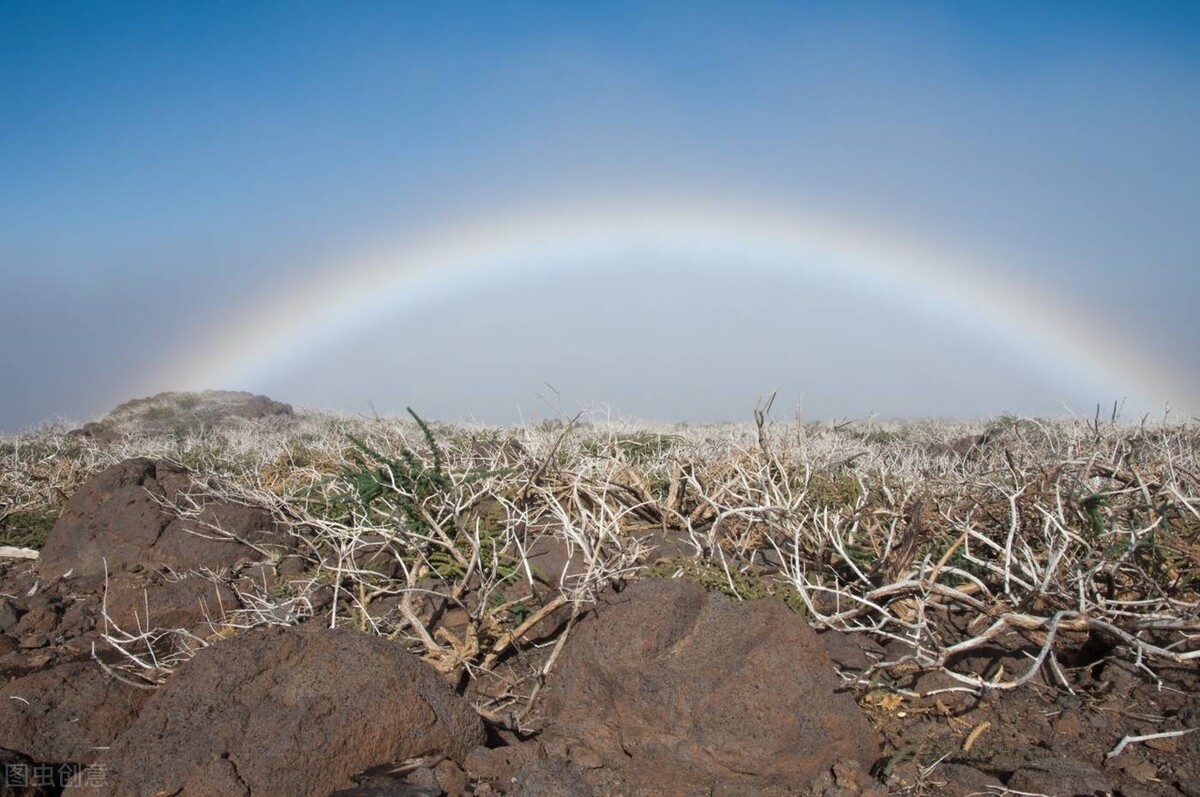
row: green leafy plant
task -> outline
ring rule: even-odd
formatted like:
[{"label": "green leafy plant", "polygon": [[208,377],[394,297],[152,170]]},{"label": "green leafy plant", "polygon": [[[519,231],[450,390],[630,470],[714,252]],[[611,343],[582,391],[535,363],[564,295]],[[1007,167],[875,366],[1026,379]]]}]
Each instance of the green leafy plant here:
[{"label": "green leafy plant", "polygon": [[41,511],[25,511],[12,513],[0,520],[0,545],[27,548],[40,549],[61,513],[60,509],[49,509]]},{"label": "green leafy plant", "polygon": [[[353,448],[349,457],[352,464],[343,468],[339,476],[350,486],[358,508],[369,517],[374,513],[388,515],[397,509],[410,528],[429,532],[428,503],[452,489],[453,484],[446,470],[441,452],[436,439],[428,424],[409,407],[408,412],[415,420],[423,435],[430,452],[431,464],[427,465],[408,447],[402,447],[396,457],[388,457],[357,436],[347,435]],[[388,506],[380,508],[381,501],[386,495]]]},{"label": "green leafy plant", "polygon": [[1093,537],[1098,538],[1106,532],[1106,526],[1102,512],[1107,505],[1107,496],[1102,493],[1092,493],[1080,500],[1080,507],[1086,516],[1090,532]]}]

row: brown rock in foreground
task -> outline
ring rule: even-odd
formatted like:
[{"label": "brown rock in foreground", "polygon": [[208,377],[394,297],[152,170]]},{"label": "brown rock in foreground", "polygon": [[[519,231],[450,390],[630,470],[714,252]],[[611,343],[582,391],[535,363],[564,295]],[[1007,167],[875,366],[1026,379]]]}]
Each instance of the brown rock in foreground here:
[{"label": "brown rock in foreground", "polygon": [[82,485],[69,500],[42,548],[37,570],[45,577],[54,578],[71,571],[75,576],[101,575],[136,566],[154,567],[165,566],[180,572],[204,567],[213,570],[262,555],[246,545],[227,539],[213,539],[217,534],[208,526],[216,526],[250,543],[287,547],[289,541],[274,529],[271,518],[261,509],[217,501],[204,506],[199,522],[178,518],[159,503],[191,488],[191,478],[187,471],[171,463],[136,457],[107,468]]},{"label": "brown rock in foreground", "polygon": [[0,747],[16,751],[42,762],[90,764],[133,720],[150,693],[122,683],[108,676],[94,662],[85,661],[65,664],[9,681],[4,687],[4,699],[0,704]]},{"label": "brown rock in foreground", "polygon": [[881,754],[876,735],[850,695],[838,693],[839,682],[821,641],[804,620],[780,602],[768,600],[735,603],[689,582],[647,579],[601,599],[594,612],[575,627],[546,686],[544,749],[578,767],[600,795],[610,793],[670,795],[751,794],[807,788],[838,762],[856,761],[866,768]]},{"label": "brown rock in foreground", "polygon": [[182,793],[192,797],[308,797],[324,797],[332,791],[351,786],[350,777],[375,766],[435,753],[459,761],[485,738],[483,726],[473,710],[425,664],[394,643],[346,629],[333,630],[312,624],[300,627],[253,630],[206,648],[182,666],[147,704],[133,726],[117,740],[104,762],[112,771],[107,793],[116,797]]}]

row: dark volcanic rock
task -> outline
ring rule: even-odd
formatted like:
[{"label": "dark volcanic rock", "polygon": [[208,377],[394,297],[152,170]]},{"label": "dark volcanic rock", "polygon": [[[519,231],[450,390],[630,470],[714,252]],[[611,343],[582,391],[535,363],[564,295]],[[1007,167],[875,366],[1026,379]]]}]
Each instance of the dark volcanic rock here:
[{"label": "dark volcanic rock", "polygon": [[109,676],[93,662],[73,662],[14,679],[5,685],[4,699],[0,704],[0,747],[23,753],[38,761],[61,763],[93,763],[101,751],[131,724],[150,692],[121,683]]},{"label": "dark volcanic rock", "polygon": [[578,771],[568,764],[558,759],[538,759],[520,771],[514,779],[514,788],[511,793],[512,797],[542,797],[546,795],[555,795],[559,797],[591,797],[593,792],[580,775]]},{"label": "dark volcanic rock", "polygon": [[536,745],[532,743],[495,747],[478,747],[469,753],[463,765],[469,775],[474,779],[497,782],[510,783],[515,775],[522,769],[535,763],[538,757],[538,750]]},{"label": "dark volcanic rock", "polygon": [[1006,785],[1011,789],[1028,793],[1041,793],[1057,795],[1081,795],[1088,796],[1111,793],[1111,785],[1103,773],[1096,767],[1089,763],[1066,757],[1056,757],[1051,760],[1033,763],[1013,773]]},{"label": "dark volcanic rock", "polygon": [[301,627],[252,630],[199,651],[152,697],[132,727],[115,742],[106,761],[114,771],[107,794],[123,796],[184,793],[189,795],[322,796],[351,786],[351,776],[382,764],[438,753],[459,761],[485,738],[482,724],[471,708],[425,664],[394,643],[346,629],[332,630],[312,623]]},{"label": "dark volcanic rock", "polygon": [[17,624],[18,621],[25,612],[24,608],[20,606],[10,599],[5,597],[0,597],[0,633],[6,632]]},{"label": "dark volcanic rock", "polygon": [[157,573],[124,575],[112,581],[105,597],[105,607],[110,622],[125,632],[135,633],[139,629],[159,628],[174,629],[187,629],[204,636],[213,631],[210,625],[217,626],[225,613],[239,605],[236,595],[225,584],[216,583],[202,576],[170,577]]},{"label": "dark volcanic rock", "polygon": [[216,501],[205,506],[198,521],[180,519],[159,504],[192,487],[191,476],[183,469],[166,462],[136,457],[109,467],[81,486],[68,502],[42,548],[37,570],[43,577],[54,578],[70,572],[75,576],[102,575],[128,568],[165,566],[180,572],[205,567],[214,570],[232,565],[243,559],[261,556],[250,547],[229,539],[214,539],[217,535],[209,526],[216,526],[246,542],[288,548],[286,539],[277,532],[269,515],[258,508]]},{"label": "dark volcanic rock", "polygon": [[728,794],[748,794],[806,787],[838,762],[855,761],[868,768],[881,753],[877,737],[851,697],[837,692],[839,682],[821,641],[802,619],[780,602],[770,600],[735,603],[689,582],[649,579],[603,597],[593,613],[576,625],[546,686],[544,746],[550,754],[574,763],[592,784],[606,783],[603,793],[620,791],[623,781],[625,794],[707,795],[717,783]]},{"label": "dark volcanic rock", "polygon": [[403,782],[398,782],[391,785],[384,785],[357,787],[332,793],[328,797],[442,797],[444,791],[438,786],[424,786]]},{"label": "dark volcanic rock", "polygon": [[241,422],[289,422],[295,415],[292,407],[264,396],[241,391],[210,391],[199,392],[167,392],[122,403],[101,420],[86,424],[75,432],[107,443],[128,436],[183,435],[224,427]]},{"label": "dark volcanic rock", "polygon": [[35,635],[51,635],[57,627],[64,611],[64,602],[60,596],[51,592],[41,591],[30,598],[25,612],[21,615],[19,620],[10,630],[13,636],[19,639]]},{"label": "dark volcanic rock", "polygon": [[61,516],[47,537],[38,562],[38,572],[50,579],[70,571],[75,575],[104,574],[106,559],[110,572],[127,564],[142,562],[141,555],[155,544],[173,518],[153,498],[172,495],[188,486],[188,477],[182,469],[141,458],[127,460],[104,470],[83,484],[67,503]]}]

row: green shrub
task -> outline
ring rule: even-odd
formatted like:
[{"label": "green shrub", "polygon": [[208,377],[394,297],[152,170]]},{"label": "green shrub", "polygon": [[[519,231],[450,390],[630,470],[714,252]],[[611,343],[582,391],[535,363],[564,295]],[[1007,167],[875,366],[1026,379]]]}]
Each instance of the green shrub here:
[{"label": "green shrub", "polygon": [[47,536],[57,521],[61,513],[61,509],[54,508],[45,510],[17,512],[7,516],[0,523],[0,545],[27,548],[40,549],[44,543]]}]

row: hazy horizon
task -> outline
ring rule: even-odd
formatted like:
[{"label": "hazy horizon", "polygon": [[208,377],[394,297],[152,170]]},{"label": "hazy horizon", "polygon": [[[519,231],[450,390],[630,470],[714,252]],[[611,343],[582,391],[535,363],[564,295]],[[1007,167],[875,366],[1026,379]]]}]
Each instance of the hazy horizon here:
[{"label": "hazy horizon", "polygon": [[[611,422],[622,425],[653,427],[689,427],[752,425],[756,408],[769,407],[768,422],[837,425],[849,423],[858,427],[876,424],[987,424],[1006,418],[1029,418],[1054,422],[1075,419],[1091,424],[1097,416],[1103,425],[1113,420],[1119,424],[1134,426],[1144,421],[1157,422],[1166,419],[1179,420],[1179,412],[1133,414],[1124,403],[1093,406],[1088,413],[1062,408],[1056,413],[1026,414],[1002,411],[976,415],[918,415],[886,416],[882,414],[814,416],[804,410],[803,401],[785,405],[778,394],[760,394],[738,415],[697,420],[686,418],[645,417],[619,413],[611,407],[599,404],[562,406],[550,386],[543,386],[528,409],[522,408],[511,421],[491,421],[470,415],[443,417],[423,411],[420,407],[411,407],[424,421],[462,425],[466,427],[517,427],[551,422],[589,424]],[[284,396],[271,395],[270,399],[288,404],[298,416],[327,415],[387,419],[411,419],[407,407],[386,412],[381,411],[369,401],[363,402],[367,407],[293,404]],[[77,429],[88,423],[102,420],[110,413],[106,411],[92,416],[78,417],[61,416],[46,418],[18,429],[0,431],[3,436],[34,434],[49,427],[70,430]],[[167,394],[201,393],[205,391],[163,391]],[[153,398],[156,396],[135,396],[128,400]]]},{"label": "hazy horizon", "polygon": [[[619,415],[663,421],[745,420],[759,397],[778,389],[777,411],[814,418],[1090,414],[1128,397],[1127,414],[1200,411],[1200,53],[1200,6],[1188,3],[863,3],[458,4],[452,6],[286,4],[10,3],[0,8],[0,93],[11,121],[0,128],[0,333],[3,337],[0,433],[59,417],[89,421],[128,399],[179,388],[244,389],[298,405],[395,414],[410,405],[431,418],[509,422],[551,414],[543,397],[554,387],[561,412],[606,405]],[[598,205],[673,213],[682,206],[714,207],[646,244],[596,216]],[[811,253],[769,242],[720,208],[754,219],[762,207],[799,231],[833,229]],[[535,219],[514,243],[492,243],[478,230],[521,215]],[[391,252],[426,252],[419,276],[388,273]],[[563,236],[558,218],[582,217],[579,232]],[[838,259],[854,247],[878,256]]]}]

